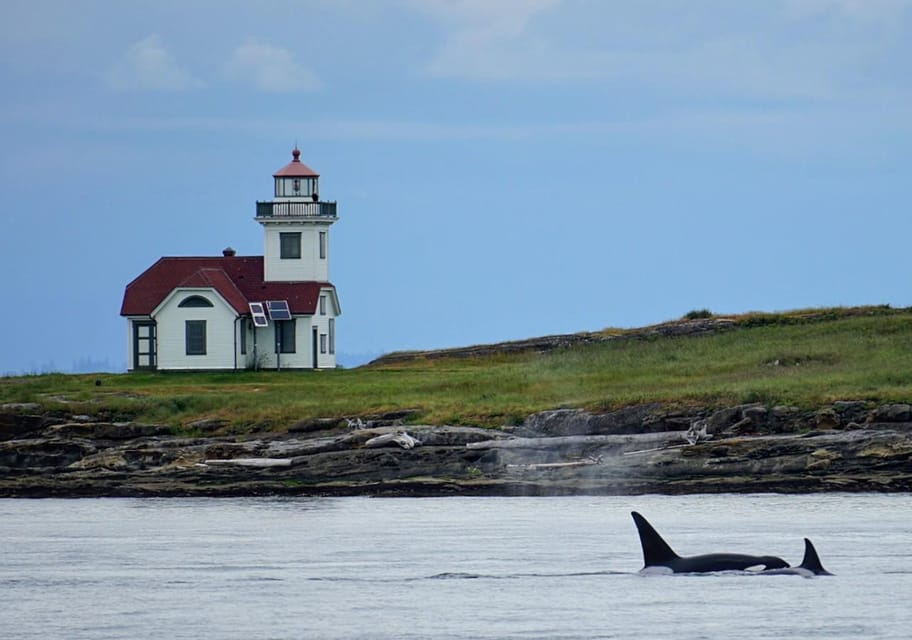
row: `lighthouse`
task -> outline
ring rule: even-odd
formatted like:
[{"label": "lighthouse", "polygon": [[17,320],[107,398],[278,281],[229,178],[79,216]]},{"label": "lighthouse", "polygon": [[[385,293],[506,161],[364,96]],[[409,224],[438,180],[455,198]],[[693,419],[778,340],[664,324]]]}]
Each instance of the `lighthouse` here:
[{"label": "lighthouse", "polygon": [[300,160],[300,150],[294,146],[292,161],[273,174],[274,190],[272,201],[257,201],[255,219],[263,228],[264,256],[239,256],[229,247],[219,256],[191,257],[163,257],[127,285],[120,313],[128,322],[128,370],[322,369],[336,367],[336,318],[342,313],[336,290],[329,280],[330,228],[337,220],[337,202],[320,200],[319,175]]}]

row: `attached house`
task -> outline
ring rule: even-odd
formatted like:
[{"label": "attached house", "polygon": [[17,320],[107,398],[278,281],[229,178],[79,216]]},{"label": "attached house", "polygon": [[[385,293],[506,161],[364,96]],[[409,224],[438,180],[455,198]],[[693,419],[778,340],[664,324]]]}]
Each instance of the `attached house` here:
[{"label": "attached house", "polygon": [[275,199],[256,203],[256,219],[264,228],[265,256],[237,256],[231,248],[214,257],[163,257],[127,285],[120,313],[127,319],[128,370],[333,369],[336,365],[336,319],[341,313],[337,292],[329,278],[329,227],[337,220],[336,203],[319,200],[318,174],[301,162],[298,148],[293,149],[293,161],[274,174]]}]

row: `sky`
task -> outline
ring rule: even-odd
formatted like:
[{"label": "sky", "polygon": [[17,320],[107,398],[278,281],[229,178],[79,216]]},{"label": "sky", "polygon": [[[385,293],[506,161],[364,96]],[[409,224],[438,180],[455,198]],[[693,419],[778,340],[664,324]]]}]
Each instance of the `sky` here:
[{"label": "sky", "polygon": [[127,326],[119,311],[125,286],[161,256],[214,256],[230,245],[241,255],[263,255],[263,229],[254,221],[255,201],[272,199],[272,176],[299,146],[302,160],[321,175],[321,198],[339,202],[339,221],[332,227],[330,275],[344,311],[337,324],[339,361],[352,367],[384,352],[477,344],[551,334],[649,325],[705,308],[719,314],[869,304],[912,305],[912,65],[912,0],[263,0],[80,0],[3,0],[0,10],[0,373],[126,369]]}]

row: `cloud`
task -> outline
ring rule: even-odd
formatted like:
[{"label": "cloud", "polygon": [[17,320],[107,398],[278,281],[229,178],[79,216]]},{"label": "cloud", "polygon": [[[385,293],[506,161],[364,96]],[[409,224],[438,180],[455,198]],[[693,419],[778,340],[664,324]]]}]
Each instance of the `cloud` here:
[{"label": "cloud", "polygon": [[831,14],[847,19],[868,22],[894,23],[897,18],[912,7],[912,0],[788,0],[787,8],[796,15],[806,15]]},{"label": "cloud", "polygon": [[134,43],[126,51],[123,58],[111,68],[106,77],[108,85],[114,89],[125,90],[178,91],[203,87],[204,83],[178,64],[175,58],[156,34],[152,34]]},{"label": "cloud", "polygon": [[558,7],[562,0],[501,0],[495,3],[488,0],[411,0],[407,4],[444,25],[449,33],[440,48],[428,63],[427,70],[431,75],[455,77],[464,76],[487,78],[516,77],[528,76],[531,69],[538,69],[537,73],[544,72],[548,55],[547,46],[528,35],[529,22],[538,15]]},{"label": "cloud", "polygon": [[293,53],[285,49],[253,41],[249,41],[235,49],[230,58],[225,69],[225,76],[230,79],[251,84],[261,91],[274,92],[289,92],[318,89],[322,85],[320,79],[309,69],[295,61]]},{"label": "cloud", "polygon": [[559,6],[563,0],[499,0],[495,3],[488,0],[405,0],[407,5],[440,21],[467,28],[483,28],[488,27],[495,31],[506,34],[518,35],[522,33],[530,18],[536,14]]},{"label": "cloud", "polygon": [[481,0],[405,0],[409,6],[439,23],[442,35],[424,68],[433,77],[532,85],[538,83],[597,86],[628,95],[640,93],[672,99],[775,100],[841,100],[876,83],[903,84],[898,62],[908,54],[907,37],[912,0],[775,0],[768,3],[734,3],[718,0],[683,4],[661,0],[640,0],[636,3],[587,3],[550,0],[489,2]]}]

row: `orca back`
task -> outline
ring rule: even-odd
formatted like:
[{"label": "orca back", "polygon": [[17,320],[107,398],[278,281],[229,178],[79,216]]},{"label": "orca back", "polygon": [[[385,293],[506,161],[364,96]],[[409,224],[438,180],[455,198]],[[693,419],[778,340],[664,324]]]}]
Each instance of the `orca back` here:
[{"label": "orca back", "polygon": [[669,566],[669,563],[680,558],[644,517],[634,510],[631,514],[638,530],[644,558],[644,567],[657,566]]},{"label": "orca back", "polygon": [[800,568],[810,571],[816,575],[834,575],[823,568],[820,560],[815,548],[809,539],[805,537],[805,550],[803,559],[800,565]]}]

